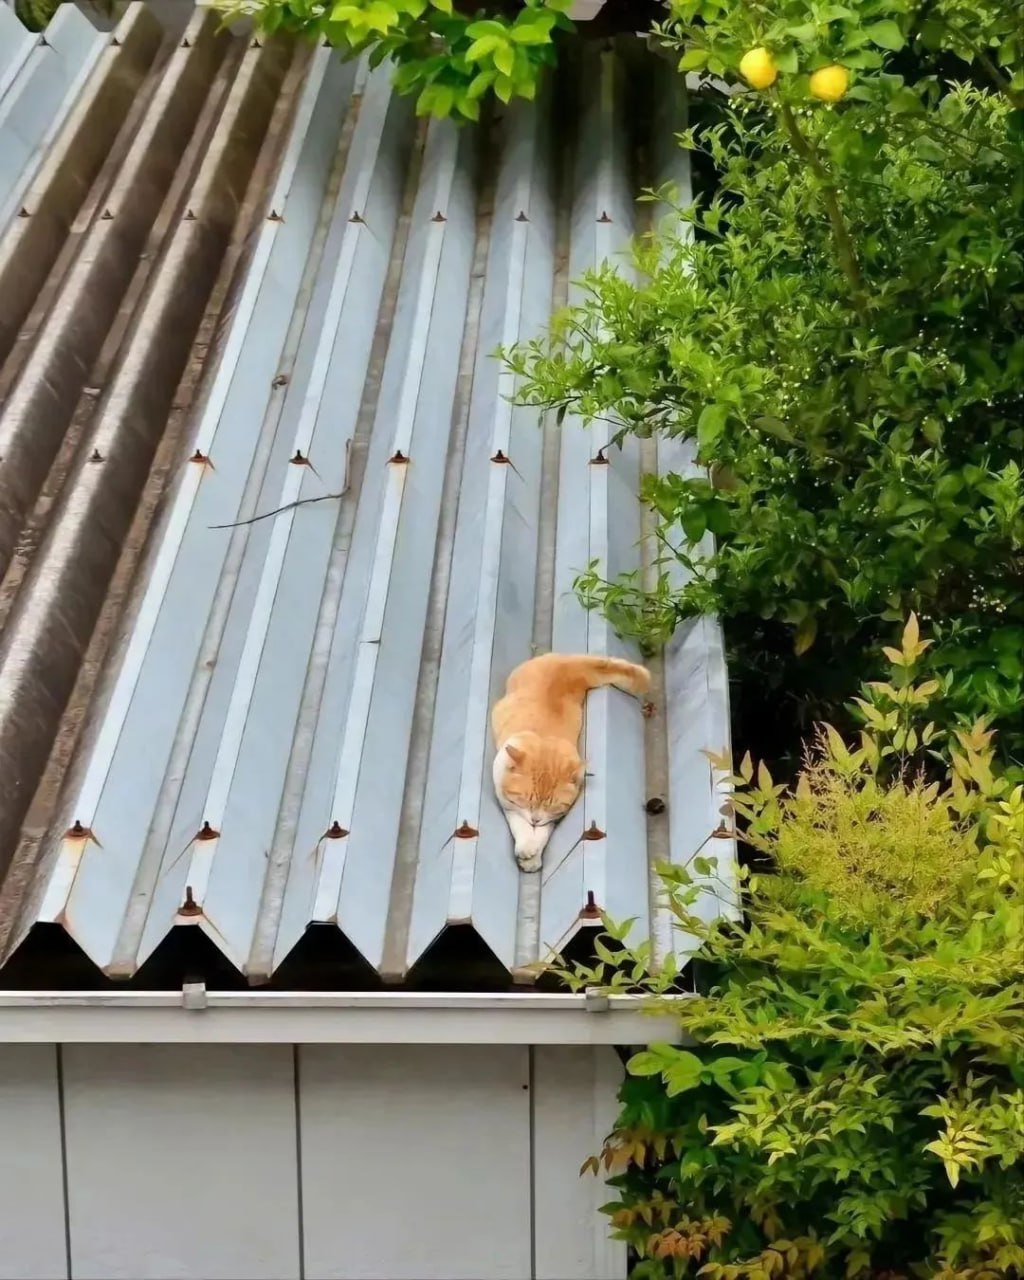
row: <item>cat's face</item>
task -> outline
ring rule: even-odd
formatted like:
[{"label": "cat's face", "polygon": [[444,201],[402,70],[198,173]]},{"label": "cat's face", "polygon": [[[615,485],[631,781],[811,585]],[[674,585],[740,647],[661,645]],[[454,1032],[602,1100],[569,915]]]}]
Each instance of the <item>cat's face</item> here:
[{"label": "cat's face", "polygon": [[534,827],[550,827],[567,813],[577,799],[584,779],[585,765],[571,744],[557,740],[530,737],[521,735],[516,745],[506,744],[500,753],[501,769],[497,781],[500,798],[505,808],[516,810]]}]

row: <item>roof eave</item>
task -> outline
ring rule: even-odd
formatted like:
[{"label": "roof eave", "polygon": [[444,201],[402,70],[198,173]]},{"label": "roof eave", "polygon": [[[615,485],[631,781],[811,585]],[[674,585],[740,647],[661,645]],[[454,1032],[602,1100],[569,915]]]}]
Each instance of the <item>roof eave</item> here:
[{"label": "roof eave", "polygon": [[589,994],[521,992],[495,994],[382,992],[366,993],[237,991],[210,992],[200,983],[169,992],[0,991],[0,1043],[161,1043],[631,1045],[680,1041],[679,1022],[669,1014],[648,1012],[642,998],[631,996],[602,997]]}]

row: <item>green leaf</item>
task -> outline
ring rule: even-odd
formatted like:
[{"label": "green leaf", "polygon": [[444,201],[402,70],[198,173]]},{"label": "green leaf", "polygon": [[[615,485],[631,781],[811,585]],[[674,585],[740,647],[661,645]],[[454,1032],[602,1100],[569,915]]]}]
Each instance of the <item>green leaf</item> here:
[{"label": "green leaf", "polygon": [[709,449],[721,435],[724,430],[728,417],[728,407],[717,402],[706,406],[702,411],[698,419],[697,428],[697,440],[702,451]]},{"label": "green leaf", "polygon": [[465,33],[470,39],[478,39],[485,36],[495,36],[499,42],[506,41],[508,34],[508,28],[498,21],[487,19],[471,22],[466,26]]},{"label": "green leaf", "polygon": [[453,0],[430,0],[431,6],[446,14],[451,14],[453,10]]},{"label": "green leaf", "polygon": [[708,57],[708,51],[702,48],[693,47],[686,50],[678,63],[678,69],[684,72],[702,69],[707,65]]},{"label": "green leaf", "polygon": [[797,656],[801,656],[809,650],[813,645],[817,636],[818,626],[817,616],[809,613],[800,623],[797,629],[794,641],[794,651]]},{"label": "green leaf", "polygon": [[864,34],[869,41],[877,46],[893,51],[899,51],[905,43],[905,39],[899,26],[894,20],[884,20],[870,25],[864,29]]},{"label": "green leaf", "polygon": [[478,62],[489,55],[495,50],[502,47],[502,41],[498,37],[485,35],[474,41],[466,51],[465,56],[469,62]]},{"label": "green leaf", "polygon": [[470,83],[466,91],[468,97],[472,99],[479,98],[492,85],[498,73],[492,68],[486,68],[478,73]]},{"label": "green leaf", "polygon": [[507,77],[511,77],[514,64],[514,52],[511,46],[507,44],[504,44],[495,50],[493,57],[494,64],[500,73]]}]

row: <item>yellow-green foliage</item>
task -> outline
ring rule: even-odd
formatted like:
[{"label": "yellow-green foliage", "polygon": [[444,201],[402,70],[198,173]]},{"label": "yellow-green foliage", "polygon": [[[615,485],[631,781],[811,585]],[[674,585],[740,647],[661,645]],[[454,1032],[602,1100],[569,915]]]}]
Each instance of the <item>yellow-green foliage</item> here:
[{"label": "yellow-green foliage", "polygon": [[978,855],[973,834],[950,808],[937,784],[926,785],[920,778],[885,785],[866,767],[854,773],[840,772],[826,753],[810,760],[803,774],[799,791],[785,800],[769,846],[780,868],[800,875],[809,884],[828,891],[836,908],[859,920],[891,908],[930,912],[941,902],[960,893],[965,875],[969,874]]},{"label": "yellow-green foliage", "polygon": [[[927,1280],[1020,1280],[1024,1272],[1024,786],[994,765],[991,734],[981,722],[945,736],[922,722],[933,689],[916,678],[923,642],[911,618],[900,650],[889,650],[890,677],[864,690],[862,739],[853,747],[827,727],[814,742],[798,785],[791,791],[745,760],[733,778],[733,808],[742,836],[773,864],[772,872],[745,876],[744,924],[706,925],[691,909],[714,860],[697,855],[689,868],[664,868],[669,899],[681,928],[699,943],[696,993],[653,1005],[674,1010],[692,1048],[658,1043],[631,1058],[617,1126],[588,1168],[612,1172],[617,1197],[606,1207],[617,1235],[629,1241],[641,1259],[634,1280],[702,1275],[712,1280],[761,1280],[814,1275],[822,1280],[919,1276]],[[675,970],[652,973],[646,952],[622,948],[623,927],[607,921],[597,966],[560,966],[569,985],[669,992]]]}]

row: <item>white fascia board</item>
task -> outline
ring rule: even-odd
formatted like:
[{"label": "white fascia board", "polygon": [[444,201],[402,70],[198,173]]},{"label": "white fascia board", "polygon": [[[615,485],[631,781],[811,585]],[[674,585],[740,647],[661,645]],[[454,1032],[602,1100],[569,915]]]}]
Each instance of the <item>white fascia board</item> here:
[{"label": "white fascia board", "polygon": [[633,1045],[680,1041],[678,1021],[670,1015],[646,1012],[642,1000],[629,996],[597,997],[584,994],[508,993],[489,995],[454,993],[209,992],[199,985],[176,992],[110,992],[0,991],[0,1043],[179,1043]]}]

